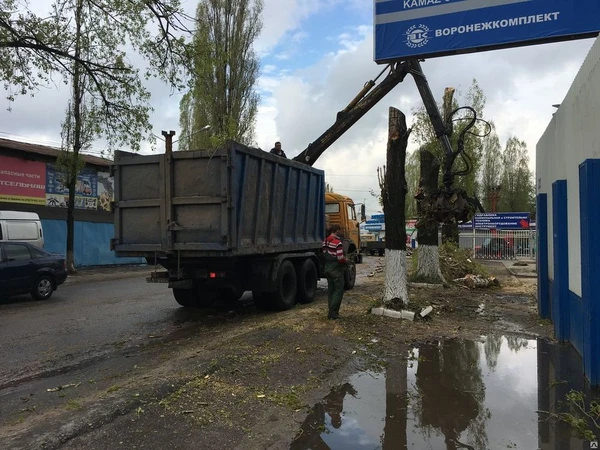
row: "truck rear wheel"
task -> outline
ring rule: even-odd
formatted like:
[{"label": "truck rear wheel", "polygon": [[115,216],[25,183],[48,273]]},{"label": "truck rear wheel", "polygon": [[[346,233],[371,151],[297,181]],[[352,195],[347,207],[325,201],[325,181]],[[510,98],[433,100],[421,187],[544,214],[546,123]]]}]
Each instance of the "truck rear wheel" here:
[{"label": "truck rear wheel", "polygon": [[297,293],[296,297],[299,303],[311,303],[315,297],[317,289],[317,281],[318,279],[316,266],[311,259],[305,259],[299,269],[297,275]]},{"label": "truck rear wheel", "polygon": [[270,296],[271,304],[274,309],[280,311],[291,309],[294,305],[296,301],[297,287],[297,277],[294,265],[288,260],[284,260],[280,266],[277,273],[277,278],[276,289]]},{"label": "truck rear wheel", "polygon": [[208,307],[216,300],[217,294],[215,291],[209,290],[203,290],[199,292],[197,289],[189,289],[173,288],[173,294],[178,304],[185,307]]},{"label": "truck rear wheel", "polygon": [[178,304],[184,307],[195,307],[199,306],[199,304],[195,290],[189,289],[181,289],[175,288],[172,289],[174,297]]},{"label": "truck rear wheel", "polygon": [[344,288],[345,290],[349,290],[353,288],[355,284],[356,276],[356,267],[354,263],[349,263],[345,272],[344,279]]}]

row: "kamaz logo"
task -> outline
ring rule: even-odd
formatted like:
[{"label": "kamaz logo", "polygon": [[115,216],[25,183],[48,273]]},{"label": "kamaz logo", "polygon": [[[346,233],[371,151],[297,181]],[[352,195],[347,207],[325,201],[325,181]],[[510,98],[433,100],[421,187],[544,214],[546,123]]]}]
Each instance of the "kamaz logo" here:
[{"label": "kamaz logo", "polygon": [[406,33],[407,39],[406,43],[408,47],[414,48],[418,48],[423,46],[427,44],[429,40],[428,34],[429,30],[428,26],[422,25],[413,25],[408,29]]}]

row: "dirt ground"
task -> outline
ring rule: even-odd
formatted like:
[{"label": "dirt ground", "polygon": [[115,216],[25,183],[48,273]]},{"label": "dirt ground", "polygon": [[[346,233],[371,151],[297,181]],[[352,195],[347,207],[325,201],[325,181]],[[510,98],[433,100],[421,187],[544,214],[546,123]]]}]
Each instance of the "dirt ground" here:
[{"label": "dirt ground", "polygon": [[488,271],[499,279],[502,287],[472,290],[457,286],[409,287],[411,309],[432,305],[434,309],[428,320],[407,321],[371,315],[369,310],[381,297],[384,277],[383,258],[372,257],[358,267],[358,284],[344,295],[340,321],[327,320],[326,293],[321,290],[316,301],[281,313],[268,313],[256,310],[251,303],[242,304],[234,310],[220,309],[202,310],[189,317],[196,324],[179,335],[157,340],[141,348],[125,351],[108,360],[48,379],[36,380],[5,395],[5,416],[0,418],[0,448],[125,449],[289,449],[310,407],[349,374],[358,370],[383,368],[390,359],[404,357],[411,346],[446,337],[478,338],[490,334],[514,334],[525,337],[552,337],[552,327],[536,316],[535,279],[516,279],[500,261],[487,263]]}]

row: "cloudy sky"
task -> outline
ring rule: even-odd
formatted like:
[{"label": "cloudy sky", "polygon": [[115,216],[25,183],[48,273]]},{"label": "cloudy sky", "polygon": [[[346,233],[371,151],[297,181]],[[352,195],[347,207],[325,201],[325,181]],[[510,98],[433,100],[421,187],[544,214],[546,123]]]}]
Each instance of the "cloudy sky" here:
[{"label": "cloudy sky", "polygon": [[[289,157],[295,156],[334,122],[337,111],[342,110],[368,80],[372,79],[383,69],[373,61],[373,9],[371,0],[264,0],[264,31],[255,46],[261,56],[262,72],[258,88],[262,98],[256,126],[257,145],[267,151],[279,139]],[[433,92],[439,99],[446,85],[466,91],[475,77],[488,98],[484,116],[495,121],[502,144],[512,135],[525,140],[529,148],[532,170],[535,166],[535,146],[554,112],[552,105],[562,101],[594,40],[577,41],[426,60],[422,65]],[[390,105],[400,108],[412,123],[411,110],[419,105],[420,99],[412,78],[408,77],[342,137],[321,157],[316,166],[326,171],[326,178],[336,191],[350,196],[357,202],[366,201],[368,214],[380,209],[368,190],[377,188],[377,167],[385,163],[387,112]],[[8,112],[8,101],[0,111],[0,137],[51,145],[60,145],[60,126],[69,92],[65,87],[49,86],[40,90],[34,98],[19,97]],[[178,131],[178,103],[181,96],[157,82],[149,83],[155,112],[152,118],[155,134],[171,129]],[[31,0],[32,9],[44,11],[45,0]],[[183,0],[187,10],[192,14],[197,2]],[[96,151],[102,150],[100,142]]]}]

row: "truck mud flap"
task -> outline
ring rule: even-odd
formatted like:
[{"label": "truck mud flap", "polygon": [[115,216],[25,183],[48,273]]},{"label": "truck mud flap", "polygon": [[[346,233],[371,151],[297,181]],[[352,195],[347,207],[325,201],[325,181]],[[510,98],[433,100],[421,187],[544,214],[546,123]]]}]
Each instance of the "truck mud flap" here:
[{"label": "truck mud flap", "polygon": [[169,275],[168,271],[158,272],[154,271],[152,272],[151,272],[149,277],[146,277],[146,282],[149,283],[168,283],[169,281]]},{"label": "truck mud flap", "polygon": [[168,286],[169,288],[182,289],[193,289],[194,285],[193,280],[191,279],[186,279],[184,280],[173,280],[169,281],[169,285]]}]

